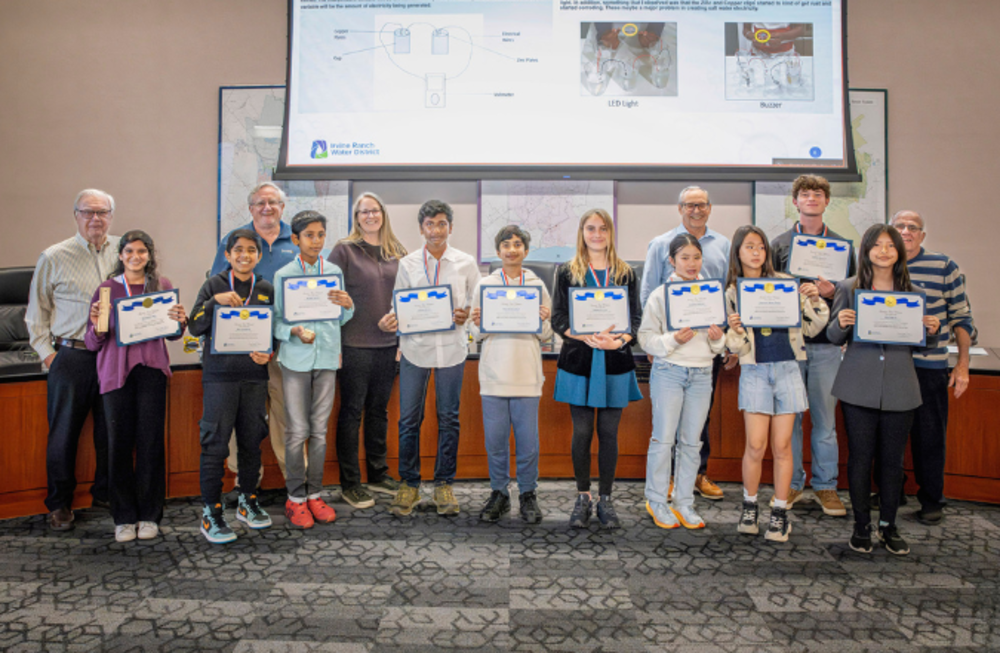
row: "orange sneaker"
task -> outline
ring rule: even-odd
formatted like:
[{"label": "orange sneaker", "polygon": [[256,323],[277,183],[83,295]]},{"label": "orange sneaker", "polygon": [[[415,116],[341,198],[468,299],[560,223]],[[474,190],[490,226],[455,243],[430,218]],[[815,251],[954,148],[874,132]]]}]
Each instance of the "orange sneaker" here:
[{"label": "orange sneaker", "polygon": [[313,516],[306,504],[295,502],[290,499],[286,501],[285,510],[285,515],[292,527],[296,528],[307,529],[313,527],[314,523]]},{"label": "orange sneaker", "polygon": [[336,518],[335,510],[324,502],[321,498],[307,500],[306,504],[316,522],[323,523],[332,523]]}]

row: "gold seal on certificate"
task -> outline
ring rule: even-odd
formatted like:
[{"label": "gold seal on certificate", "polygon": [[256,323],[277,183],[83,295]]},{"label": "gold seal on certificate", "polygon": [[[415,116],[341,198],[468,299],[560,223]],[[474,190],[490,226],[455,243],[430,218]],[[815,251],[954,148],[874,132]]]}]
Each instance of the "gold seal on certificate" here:
[{"label": "gold seal on certificate", "polygon": [[787,272],[795,276],[810,279],[818,279],[821,275],[824,279],[834,282],[848,278],[853,244],[848,240],[804,234],[793,234],[791,245]]},{"label": "gold seal on certificate", "polygon": [[155,339],[178,335],[182,329],[180,323],[168,316],[168,311],[179,303],[179,292],[176,288],[165,291],[121,298],[114,301],[116,321],[116,339],[119,347]]},{"label": "gold seal on certificate", "polygon": [[454,307],[450,285],[406,289],[394,291],[393,302],[398,325],[397,330],[398,335],[406,335],[444,331],[455,329],[453,315]]},{"label": "gold seal on certificate", "polygon": [[726,317],[723,282],[719,278],[686,282],[672,282],[665,285],[665,300],[668,330],[678,331],[684,328],[706,328],[714,324],[719,325],[725,324]]},{"label": "gold seal on certificate", "polygon": [[542,332],[542,322],[540,314],[542,291],[540,286],[493,286],[481,285],[480,290],[480,332],[489,334],[516,333],[537,334]]},{"label": "gold seal on certificate", "polygon": [[582,335],[599,333],[613,326],[611,333],[629,333],[631,324],[628,291],[628,287],[618,286],[569,288],[570,330],[572,335]]},{"label": "gold seal on certificate", "polygon": [[342,307],[331,302],[328,296],[329,290],[343,290],[343,277],[339,274],[327,274],[318,276],[303,276],[285,277],[282,281],[282,305],[286,323],[295,324],[303,322],[334,320],[341,319]]},{"label": "gold seal on certificate", "polygon": [[856,322],[854,328],[854,341],[859,342],[921,346],[926,346],[926,331],[923,322],[925,311],[925,297],[924,293],[904,292],[888,292],[855,290]]},{"label": "gold seal on certificate", "polygon": [[737,310],[744,327],[765,328],[791,328],[800,327],[802,319],[799,291],[799,283],[798,279],[782,278],[739,278],[737,282],[738,298]]},{"label": "gold seal on certificate", "polygon": [[244,307],[215,306],[213,317],[211,354],[248,354],[252,352],[270,353],[272,349],[272,306],[256,306]]}]

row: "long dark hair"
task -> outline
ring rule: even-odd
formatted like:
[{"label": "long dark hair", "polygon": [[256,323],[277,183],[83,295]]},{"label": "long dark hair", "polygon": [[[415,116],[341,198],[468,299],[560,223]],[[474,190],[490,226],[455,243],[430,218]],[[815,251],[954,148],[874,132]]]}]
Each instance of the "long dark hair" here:
[{"label": "long dark hair", "polygon": [[874,272],[870,257],[870,253],[882,234],[888,234],[897,252],[897,260],[893,266],[893,282],[894,290],[904,292],[911,292],[913,288],[908,269],[905,246],[900,234],[895,227],[885,224],[871,226],[865,233],[862,239],[858,257],[858,272],[855,283],[855,289],[872,290]]},{"label": "long dark hair", "polygon": [[729,257],[729,266],[727,278],[727,287],[736,285],[738,278],[744,276],[741,262],[739,256],[739,252],[747,236],[754,233],[759,236],[765,248],[765,255],[761,273],[762,277],[775,277],[775,271],[773,267],[771,247],[766,235],[760,227],[753,225],[743,225],[737,229],[734,234]]},{"label": "long dark hair", "polygon": [[123,235],[120,240],[118,250],[119,257],[112,271],[109,275],[109,279],[124,274],[125,268],[120,256],[127,245],[133,242],[140,241],[147,247],[149,258],[145,270],[146,284],[145,292],[158,292],[159,288],[159,277],[153,240],[147,233],[141,230],[130,230]]}]

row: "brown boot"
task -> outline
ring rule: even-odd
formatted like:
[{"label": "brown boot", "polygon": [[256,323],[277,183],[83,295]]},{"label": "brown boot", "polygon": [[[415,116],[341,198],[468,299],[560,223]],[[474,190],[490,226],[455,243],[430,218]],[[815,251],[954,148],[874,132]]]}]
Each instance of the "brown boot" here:
[{"label": "brown boot", "polygon": [[694,488],[703,498],[715,501],[722,500],[724,497],[723,491],[704,474],[697,475]]}]

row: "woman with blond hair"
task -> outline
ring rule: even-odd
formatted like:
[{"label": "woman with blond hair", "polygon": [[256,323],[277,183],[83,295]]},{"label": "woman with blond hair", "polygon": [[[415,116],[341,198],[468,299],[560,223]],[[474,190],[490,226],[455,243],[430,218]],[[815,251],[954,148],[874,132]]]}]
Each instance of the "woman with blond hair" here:
[{"label": "woman with blond hair", "polygon": [[[636,381],[631,343],[636,340],[641,318],[637,278],[631,267],[617,255],[612,217],[603,209],[592,209],[583,214],[579,224],[576,253],[573,259],[559,266],[553,291],[552,329],[563,338],[558,364],[554,399],[569,404],[573,424],[572,455],[578,495],[570,520],[570,527],[587,528],[594,505],[591,493],[591,445],[596,424],[598,439],[599,500],[595,509],[602,528],[616,529],[622,526],[610,499],[618,458],[617,433],[623,407],[642,398]],[[630,323],[589,335],[572,335],[570,327],[569,289],[575,287],[602,287],[625,286],[628,292]]]},{"label": "woman with blond hair", "polygon": [[[375,193],[365,192],[354,203],[352,232],[333,248],[328,260],[343,269],[345,289],[349,295],[364,299],[356,304],[354,318],[342,326],[342,350],[343,360],[340,378],[341,403],[337,423],[336,447],[343,499],[355,508],[374,507],[373,492],[395,496],[399,483],[389,475],[386,459],[387,407],[396,371],[397,339],[395,333],[386,333],[376,326],[392,305],[392,296],[399,260],[408,253],[392,231],[388,212],[382,200]],[[359,459],[359,430],[364,414],[364,440],[366,457],[367,487],[362,486]]]}]

